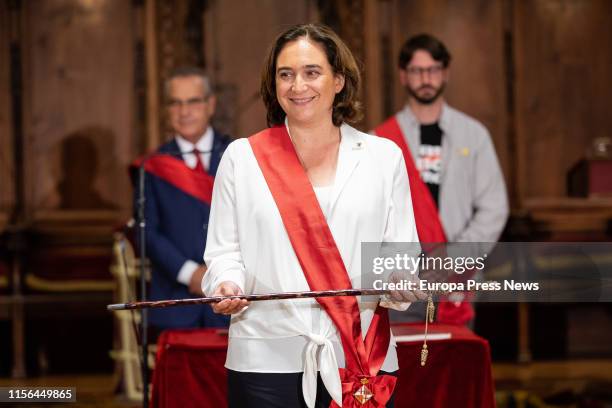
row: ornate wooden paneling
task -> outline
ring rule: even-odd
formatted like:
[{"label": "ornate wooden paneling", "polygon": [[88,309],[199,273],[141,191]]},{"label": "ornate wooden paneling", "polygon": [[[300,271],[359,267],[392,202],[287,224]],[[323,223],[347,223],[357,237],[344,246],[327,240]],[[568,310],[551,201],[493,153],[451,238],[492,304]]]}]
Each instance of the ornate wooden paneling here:
[{"label": "ornate wooden paneling", "polygon": [[145,1],[143,18],[144,40],[145,76],[146,80],[144,121],[147,132],[140,141],[140,151],[149,151],[155,148],[160,144],[162,127],[160,94],[161,88],[159,82],[158,53],[157,44],[156,3],[152,0]]},{"label": "ornate wooden paneling", "polygon": [[166,78],[172,69],[178,66],[187,65],[204,66],[203,54],[203,30],[202,23],[204,8],[204,3],[200,0],[188,0],[179,2],[168,0],[156,0],[156,20],[158,36],[159,64],[160,75],[162,80]]},{"label": "ornate wooden paneling", "polygon": [[380,60],[377,55],[380,45],[379,40],[378,5],[376,0],[334,0],[332,1],[319,1],[318,5],[321,22],[331,27],[343,40],[347,45],[356,59],[362,73],[362,88],[359,96],[364,108],[362,121],[353,125],[363,130],[370,129],[375,123],[376,118],[381,116],[376,114],[378,110],[380,93],[376,88],[380,74],[379,69]]},{"label": "ornate wooden paneling", "polygon": [[318,18],[312,0],[305,0],[288,2],[277,0],[247,1],[233,0],[214,1],[205,12],[205,53],[208,69],[216,82],[218,94],[218,103],[215,121],[221,129],[236,137],[247,136],[266,127],[266,116],[264,107],[259,96],[260,76],[265,56],[275,37],[281,32],[294,24],[310,21],[314,21]]},{"label": "ornate wooden paneling", "polygon": [[321,16],[321,21],[334,29],[337,33],[348,45],[357,61],[363,64],[365,59],[364,23],[366,18],[365,11],[369,11],[374,14],[376,10],[375,6],[372,2],[364,0],[335,0],[328,2],[320,2],[328,5],[326,6],[320,6],[322,11]]},{"label": "ornate wooden paneling", "polygon": [[388,22],[388,16],[389,2],[376,0],[364,0],[363,26],[364,52],[363,60],[365,68],[363,74],[363,99],[365,116],[364,119],[364,130],[372,129],[386,118],[385,112],[384,97],[385,88],[383,85],[384,75],[383,71],[386,47],[385,46],[389,39]]},{"label": "ornate wooden paneling", "polygon": [[566,195],[566,178],[568,171],[579,159],[584,157],[594,137],[609,136],[612,125],[612,116],[610,112],[610,100],[612,56],[608,43],[612,36],[612,2],[605,0],[530,0],[514,2],[514,26],[516,70],[516,108],[521,197],[525,199],[532,197],[561,197]]},{"label": "ornate wooden paneling", "polygon": [[508,152],[506,90],[505,86],[506,74],[504,59],[503,5],[502,1],[478,0],[431,0],[422,2],[393,0],[392,12],[390,14],[393,39],[392,60],[384,63],[392,63],[394,70],[394,93],[392,97],[397,111],[405,102],[405,92],[400,85],[397,76],[397,55],[402,44],[410,36],[424,32],[430,33],[444,42],[452,56],[451,67],[451,75],[445,95],[449,104],[481,121],[491,133],[508,184],[511,188],[514,182],[509,178],[511,162]]},{"label": "ornate wooden paneling", "polygon": [[126,217],[131,207],[131,190],[125,168],[134,155],[133,126],[134,121],[133,46],[134,35],[131,2],[79,1],[73,0],[39,1],[23,2],[24,25],[23,29],[25,105],[25,158],[27,185],[27,201],[29,208],[37,212],[53,209],[62,210],[113,210]]},{"label": "ornate wooden paneling", "polygon": [[164,97],[163,86],[165,80],[174,68],[187,65],[205,67],[204,54],[204,36],[203,20],[206,1],[198,0],[173,1],[169,0],[145,0],[145,22],[147,62],[147,124],[150,131],[146,134],[145,150],[150,150],[155,148],[170,137],[171,133],[167,123],[164,105]]},{"label": "ornate wooden paneling", "polygon": [[13,171],[12,116],[10,67],[11,61],[10,49],[11,41],[15,35],[11,33],[13,26],[13,21],[14,17],[7,1],[0,1],[0,231],[2,230],[12,206],[14,198]]}]

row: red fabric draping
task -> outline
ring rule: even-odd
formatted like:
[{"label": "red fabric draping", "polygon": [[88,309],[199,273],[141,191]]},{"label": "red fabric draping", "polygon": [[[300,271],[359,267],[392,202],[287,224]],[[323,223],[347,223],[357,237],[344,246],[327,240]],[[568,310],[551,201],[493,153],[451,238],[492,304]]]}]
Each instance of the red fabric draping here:
[{"label": "red fabric draping", "polygon": [[153,380],[152,406],[161,408],[166,407],[186,408],[191,407],[205,408],[210,407],[223,407],[227,405],[227,385],[225,364],[227,344],[227,332],[214,329],[193,329],[189,330],[179,330],[163,331],[158,340],[158,348]]},{"label": "red fabric draping", "polygon": [[[495,404],[489,345],[485,339],[477,336],[467,328],[451,325],[432,324],[429,333],[451,332],[451,339],[427,342],[430,352],[426,366],[420,367],[420,354],[422,342],[398,342],[397,348],[400,366],[400,374],[396,385],[395,407],[460,408],[494,408]],[[160,408],[210,408],[227,407],[227,381],[224,366],[228,335],[219,335],[215,329],[168,331],[161,335],[158,342],[158,354],[153,380],[153,406]],[[392,326],[395,335],[422,333],[424,325],[402,324]]]},{"label": "red fabric draping", "polygon": [[[214,178],[202,169],[191,169],[180,159],[167,155],[162,154],[147,158],[145,162],[145,171],[156,176],[172,185],[187,194],[209,205],[211,203]],[[138,159],[130,166],[130,170],[133,171],[140,167],[143,159]]]}]

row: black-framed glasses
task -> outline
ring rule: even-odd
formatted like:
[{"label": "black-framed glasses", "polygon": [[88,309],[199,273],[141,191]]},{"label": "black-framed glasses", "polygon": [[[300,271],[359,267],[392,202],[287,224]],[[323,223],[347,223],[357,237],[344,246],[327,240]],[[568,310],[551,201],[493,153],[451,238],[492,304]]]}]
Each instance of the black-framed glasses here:
[{"label": "black-framed glasses", "polygon": [[442,65],[434,65],[429,67],[424,67],[409,66],[405,69],[409,75],[416,76],[423,76],[426,72],[430,76],[436,76],[441,74],[444,69]]}]

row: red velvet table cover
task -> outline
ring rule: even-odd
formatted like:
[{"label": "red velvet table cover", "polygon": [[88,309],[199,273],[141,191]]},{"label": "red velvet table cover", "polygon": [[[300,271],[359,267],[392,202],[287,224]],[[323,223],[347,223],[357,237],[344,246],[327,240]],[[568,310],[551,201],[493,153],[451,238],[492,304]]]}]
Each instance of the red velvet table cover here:
[{"label": "red velvet table cover", "polygon": [[[425,367],[420,366],[421,341],[411,342],[398,342],[397,348],[400,365],[400,375],[396,389],[395,407],[454,408],[490,408],[495,406],[489,345],[487,341],[477,336],[467,328],[435,324],[430,326],[432,332],[451,332],[451,339],[428,341],[429,357]],[[226,372],[224,367],[227,343],[227,332],[212,329],[166,331],[159,337],[156,367],[153,376],[153,389],[152,402],[154,407],[164,408],[175,407],[225,407],[227,390]],[[403,324],[393,326],[394,334],[422,333],[422,325]]]},{"label": "red velvet table cover", "polygon": [[[431,332],[444,332],[451,333],[451,339],[428,341],[428,358],[425,367],[420,366],[420,355],[423,341],[398,343],[397,351],[400,368],[400,374],[396,388],[396,407],[419,407],[488,408],[495,407],[494,386],[491,369],[490,349],[488,342],[465,327],[431,324]],[[401,334],[401,327],[410,326],[417,329],[422,333],[423,325],[393,325],[393,332],[397,335]]]}]

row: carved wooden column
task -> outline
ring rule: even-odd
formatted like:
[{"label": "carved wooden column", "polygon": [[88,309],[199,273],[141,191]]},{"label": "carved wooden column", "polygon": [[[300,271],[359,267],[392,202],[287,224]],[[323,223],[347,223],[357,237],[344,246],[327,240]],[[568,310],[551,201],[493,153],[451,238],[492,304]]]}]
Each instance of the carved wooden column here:
[{"label": "carved wooden column", "polygon": [[13,174],[14,174],[13,128],[13,120],[11,76],[12,75],[11,64],[13,60],[12,55],[16,49],[18,37],[12,2],[1,0],[0,5],[0,231],[2,231],[8,221],[9,215],[14,204],[14,195],[15,195]]},{"label": "carved wooden column", "polygon": [[146,0],[144,16],[145,35],[147,96],[146,101],[148,131],[144,145],[146,150],[152,150],[165,141],[169,134],[165,115],[163,86],[164,82],[172,70],[178,66],[193,65],[205,68],[204,54],[203,21],[206,1],[202,0],[173,1],[169,0]]},{"label": "carved wooden column", "polygon": [[23,140],[22,96],[23,94],[22,79],[21,3],[17,1],[5,1],[0,4],[0,70],[2,110],[0,114],[0,146],[2,150],[0,164],[2,168],[0,175],[0,183],[5,184],[0,190],[2,194],[0,198],[0,232],[5,238],[9,260],[8,281],[10,290],[9,301],[12,336],[13,359],[12,378],[22,378],[26,376],[25,361],[25,352],[24,299],[22,293],[22,262],[24,257],[23,232],[25,218],[24,193]]},{"label": "carved wooden column", "polygon": [[378,0],[365,0],[364,14],[365,18],[364,30],[365,44],[365,59],[364,61],[366,68],[364,76],[366,119],[367,128],[372,129],[384,119],[382,107],[381,82],[383,69],[381,31],[382,29],[380,3]]},{"label": "carved wooden column", "polygon": [[[359,64],[363,79],[366,77],[363,69],[367,69],[366,62],[364,30],[365,14],[365,3],[368,3],[369,11],[375,11],[372,1],[366,0],[334,0],[326,2],[322,1],[318,2],[321,22],[329,26],[340,36],[350,49]],[[365,128],[367,123],[367,110],[363,121],[356,125],[361,128]],[[362,86],[360,100],[364,103],[365,88],[366,87]],[[370,30],[368,38],[370,42],[374,33]]]}]

